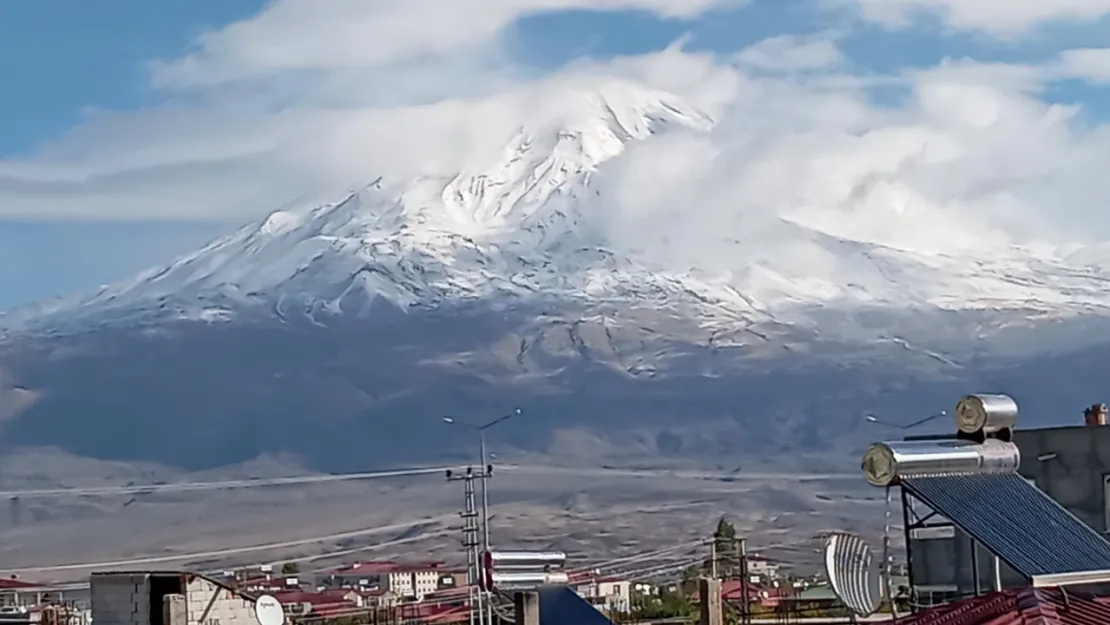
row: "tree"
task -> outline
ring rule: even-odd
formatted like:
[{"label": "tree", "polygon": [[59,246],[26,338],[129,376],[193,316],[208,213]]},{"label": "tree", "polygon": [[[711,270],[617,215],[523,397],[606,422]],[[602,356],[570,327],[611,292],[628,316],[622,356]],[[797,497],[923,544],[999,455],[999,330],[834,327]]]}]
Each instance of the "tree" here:
[{"label": "tree", "polygon": [[631,616],[635,620],[645,620],[666,619],[692,616],[696,611],[693,605],[683,594],[661,589],[658,595],[641,597],[635,600]]},{"label": "tree", "polygon": [[682,581],[680,587],[683,593],[687,595],[691,595],[697,590],[699,578],[704,574],[704,570],[693,563],[683,571]]},{"label": "tree", "polygon": [[[737,541],[735,527],[724,517],[720,517],[713,535],[713,548],[716,555],[717,574],[722,579],[735,579],[741,574],[736,555]],[[712,561],[707,561],[706,572],[712,571]]]},{"label": "tree", "polygon": [[291,562],[287,562],[282,565],[281,570],[282,575],[296,575],[299,571],[299,567],[297,563]]}]

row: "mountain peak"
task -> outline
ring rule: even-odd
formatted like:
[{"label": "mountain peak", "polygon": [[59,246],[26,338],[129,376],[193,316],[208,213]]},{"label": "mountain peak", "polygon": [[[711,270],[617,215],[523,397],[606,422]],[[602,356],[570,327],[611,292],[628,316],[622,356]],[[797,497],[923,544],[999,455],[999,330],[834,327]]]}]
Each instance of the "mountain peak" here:
[{"label": "mountain peak", "polygon": [[706,131],[712,127],[713,120],[672,95],[625,82],[614,82],[595,89],[576,92],[568,101],[569,105],[552,119],[532,127],[520,127],[494,162],[464,169],[443,190],[441,199],[457,223],[468,223],[480,229],[516,227],[532,217],[556,195],[570,192],[588,182],[590,175],[603,163],[621,154],[628,142],[648,139],[654,134],[671,129]]},{"label": "mountain peak", "polygon": [[30,316],[36,326],[49,326],[56,320],[130,318],[136,310],[191,319],[222,320],[244,305],[271,308],[282,318],[286,310],[344,313],[365,309],[374,299],[383,298],[398,306],[498,296],[527,297],[543,294],[588,299],[591,291],[621,291],[630,270],[657,295],[667,290],[689,291],[689,285],[634,267],[605,248],[605,241],[592,237],[577,200],[586,191],[594,172],[624,151],[626,145],[672,129],[704,132],[714,121],[674,96],[626,82],[613,82],[559,96],[538,122],[518,129],[497,155],[446,178],[420,178],[406,182],[378,179],[334,203],[278,211],[165,266],[151,269],[128,281],[106,287],[91,296],[71,298],[6,316],[10,328]]},{"label": "mountain peak", "polygon": [[628,144],[669,130],[706,131],[714,122],[674,96],[618,81],[552,98],[538,122],[518,129],[499,152],[450,176],[399,181],[377,179],[336,202],[277,211],[190,254],[89,295],[38,304],[0,316],[9,330],[66,328],[150,318],[216,321],[242,317],[244,311],[282,320],[298,315],[315,322],[327,315],[367,315],[381,300],[401,309],[480,301],[495,308],[505,302],[537,302],[545,311],[558,302],[603,306],[643,306],[729,327],[769,315],[805,321],[814,309],[851,307],[1038,310],[1052,312],[1110,309],[1105,272],[1014,251],[989,257],[926,255],[841,239],[798,224],[775,220],[739,235],[703,242],[729,264],[709,273],[694,262],[666,261],[613,240],[611,220],[590,212],[605,208],[591,179],[611,161],[620,157]]}]

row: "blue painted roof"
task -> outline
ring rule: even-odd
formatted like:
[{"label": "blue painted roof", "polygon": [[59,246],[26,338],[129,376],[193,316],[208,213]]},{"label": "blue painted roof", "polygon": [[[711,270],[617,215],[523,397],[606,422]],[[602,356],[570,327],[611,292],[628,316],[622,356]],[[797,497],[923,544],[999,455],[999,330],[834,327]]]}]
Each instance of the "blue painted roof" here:
[{"label": "blue painted roof", "polygon": [[593,606],[570,588],[561,586],[544,588],[539,591],[540,599],[540,625],[613,625],[611,621]]}]

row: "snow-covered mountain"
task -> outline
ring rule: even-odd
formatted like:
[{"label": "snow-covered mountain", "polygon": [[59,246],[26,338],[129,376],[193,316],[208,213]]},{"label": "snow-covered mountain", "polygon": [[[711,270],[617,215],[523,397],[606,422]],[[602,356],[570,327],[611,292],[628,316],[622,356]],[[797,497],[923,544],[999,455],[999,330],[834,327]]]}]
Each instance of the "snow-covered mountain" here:
[{"label": "snow-covered mountain", "polygon": [[977,256],[912,253],[866,241],[845,240],[786,218],[763,219],[758,230],[723,237],[715,243],[732,259],[733,270],[712,275],[693,267],[666,266],[645,255],[613,245],[606,229],[613,227],[595,178],[633,142],[648,141],[661,133],[710,131],[713,120],[674,97],[623,82],[580,95],[576,106],[549,124],[520,129],[494,162],[479,164],[451,178],[425,178],[408,181],[376,180],[331,204],[279,211],[187,255],[95,293],[46,302],[0,316],[0,324],[11,330],[57,328],[155,318],[225,320],[246,314],[288,316],[364,315],[381,300],[401,308],[432,307],[448,302],[484,301],[495,307],[524,301],[623,302],[670,307],[686,304],[707,325],[776,319],[806,326],[805,311],[815,307],[968,310],[1016,309],[1060,316],[1110,309],[1110,273],[1074,262],[1085,257],[1081,250],[1065,260],[1017,249],[991,249]]},{"label": "snow-covered mountain", "polygon": [[[380,437],[379,452],[393,461],[426,448],[420,417],[521,401],[559,416],[550,427],[617,432],[641,452],[732,453],[736,449],[817,447],[856,430],[855,413],[981,388],[956,388],[955,381],[988,380],[994,389],[1059,375],[1060,368],[1013,374],[1014,357],[1083,347],[1110,328],[1110,277],[1098,248],[1071,250],[1065,255],[1009,247],[947,254],[918,252],[832,234],[811,223],[769,212],[742,232],[722,232],[712,243],[728,268],[714,271],[667,262],[613,234],[622,224],[609,213],[606,176],[633,146],[673,133],[713,133],[713,120],[669,94],[617,82],[584,94],[557,120],[519,130],[500,155],[450,176],[402,180],[377,179],[331,203],[283,210],[133,279],[0,315],[0,415],[8,415],[3,444],[57,444],[81,454],[131,458],[118,441],[137,436],[148,442],[173,438],[174,449],[151,452],[160,460],[192,466],[242,459],[261,451],[288,450],[338,462],[357,440]],[[1075,374],[1052,388],[1057,394],[1085,379]],[[745,443],[720,443],[722,433],[743,434]],[[984,356],[1004,360],[1008,379]],[[301,436],[307,422],[319,437]],[[89,429],[88,414],[105,415]],[[224,433],[215,444],[205,428]]]},{"label": "snow-covered mountain", "polygon": [[606,229],[613,227],[595,178],[633,142],[648,141],[661,133],[710,131],[713,120],[673,96],[623,82],[582,94],[573,108],[549,124],[520,129],[494,162],[480,164],[449,178],[390,181],[378,179],[333,203],[276,212],[194,252],[95,293],[40,304],[0,316],[0,323],[12,330],[158,318],[228,320],[242,314],[288,316],[364,315],[380,300],[402,308],[437,306],[445,302],[484,301],[495,307],[525,301],[602,302],[665,306],[687,303],[706,324],[777,319],[805,325],[805,311],[814,307],[968,310],[1014,309],[1061,316],[1110,309],[1110,273],[1075,261],[1085,258],[1082,249],[1063,260],[1020,249],[992,249],[975,256],[912,253],[866,241],[846,240],[786,218],[763,219],[758,230],[723,237],[715,243],[732,259],[732,270],[714,275],[691,267],[666,266],[643,254],[613,245]]},{"label": "snow-covered mountain", "polygon": [[154,312],[181,318],[213,320],[266,309],[276,315],[362,314],[378,299],[400,307],[431,306],[447,301],[488,300],[493,303],[531,298],[628,300],[664,300],[688,293],[742,314],[756,313],[752,305],[736,292],[681,274],[655,271],[609,248],[590,215],[584,215],[582,197],[591,193],[591,179],[605,162],[620,155],[627,143],[671,131],[707,131],[713,120],[669,95],[616,84],[610,88],[581,96],[579,109],[547,126],[520,130],[505,147],[499,159],[448,178],[425,178],[397,183],[378,179],[333,203],[277,212],[201,249],[91,295],[64,298],[8,313],[8,327],[66,325],[83,320],[101,322]]}]

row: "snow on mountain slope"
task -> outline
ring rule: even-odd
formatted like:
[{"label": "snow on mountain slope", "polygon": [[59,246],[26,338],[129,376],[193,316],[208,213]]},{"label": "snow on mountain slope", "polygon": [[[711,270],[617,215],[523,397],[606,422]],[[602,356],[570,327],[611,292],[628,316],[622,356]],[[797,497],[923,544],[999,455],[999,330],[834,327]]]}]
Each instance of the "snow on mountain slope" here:
[{"label": "snow on mountain slope", "polygon": [[582,95],[574,106],[546,124],[521,129],[492,162],[465,169],[453,178],[425,178],[404,182],[377,180],[334,203],[276,212],[169,264],[88,295],[43,303],[0,316],[0,328],[46,327],[83,320],[101,321],[153,313],[188,319],[214,320],[230,318],[248,309],[273,314],[363,314],[380,298],[402,308],[479,300],[496,304],[526,300],[633,303],[682,309],[707,324],[783,320],[804,324],[802,311],[816,307],[852,307],[1033,310],[1060,315],[1110,309],[1110,272],[1019,249],[991,249],[978,256],[927,255],[830,235],[813,226],[773,216],[734,238],[721,233],[718,253],[731,260],[729,272],[706,272],[614,246],[606,232],[605,199],[592,181],[634,141],[649,141],[660,132],[710,132],[714,121],[670,95],[623,83],[616,83]]},{"label": "snow on mountain slope", "polygon": [[20,321],[109,316],[116,312],[170,308],[186,318],[217,319],[231,316],[233,309],[251,305],[273,306],[279,316],[291,311],[361,313],[378,297],[402,307],[472,299],[538,297],[645,301],[690,298],[712,300],[727,315],[760,316],[759,311],[737,292],[678,274],[656,273],[606,248],[577,199],[589,192],[590,178],[604,162],[621,154],[626,143],[670,130],[707,131],[713,120],[668,95],[618,83],[598,92],[583,94],[578,107],[551,124],[534,129],[521,129],[494,163],[460,173],[452,179],[424,178],[401,184],[377,180],[336,203],[277,212],[195,252],[122,283],[106,286],[92,296],[60,300],[7,314],[7,326],[18,327]]},{"label": "snow on mountain slope", "polygon": [[989,249],[980,254],[923,254],[871,243],[834,237],[800,223],[779,219],[743,240],[734,241],[731,256],[739,260],[728,282],[763,303],[767,309],[781,315],[791,308],[817,305],[852,308],[873,306],[890,309],[931,308],[946,310],[980,310],[1011,309],[1064,314],[1105,310],[1110,314],[1110,273],[1103,267],[1076,263],[1041,252],[1019,248]]}]

